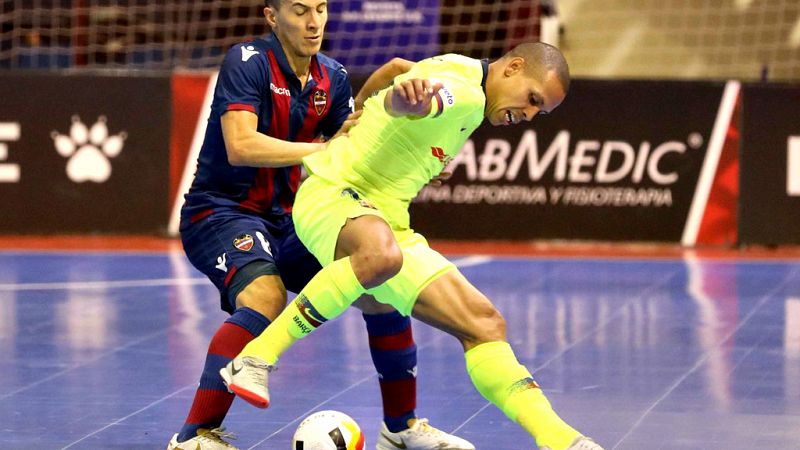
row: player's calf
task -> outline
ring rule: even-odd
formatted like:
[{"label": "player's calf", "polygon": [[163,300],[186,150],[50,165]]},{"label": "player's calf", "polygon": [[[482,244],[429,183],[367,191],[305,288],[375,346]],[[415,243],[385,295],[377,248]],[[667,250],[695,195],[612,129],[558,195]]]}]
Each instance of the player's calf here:
[{"label": "player's calf", "polygon": [[493,342],[506,342],[506,323],[504,318],[498,310],[492,304],[487,301],[486,303],[478,303],[467,310],[466,318],[462,321],[466,323],[460,327],[462,331],[456,336],[461,342],[465,351],[482,344]]}]

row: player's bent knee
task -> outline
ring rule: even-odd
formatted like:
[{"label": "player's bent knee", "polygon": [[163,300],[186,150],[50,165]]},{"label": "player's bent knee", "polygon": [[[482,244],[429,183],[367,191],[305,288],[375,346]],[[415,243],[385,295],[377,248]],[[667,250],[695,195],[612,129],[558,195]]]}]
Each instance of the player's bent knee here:
[{"label": "player's bent knee", "polygon": [[377,286],[381,284],[398,273],[402,267],[403,261],[402,253],[399,247],[393,242],[392,244],[363,251],[351,256],[351,263],[356,276],[363,287],[368,289]]},{"label": "player's bent knee", "polygon": [[247,307],[253,309],[271,320],[275,319],[285,306],[287,299],[286,291],[278,277],[274,276],[263,276],[255,279],[242,290],[236,297],[236,308]]}]

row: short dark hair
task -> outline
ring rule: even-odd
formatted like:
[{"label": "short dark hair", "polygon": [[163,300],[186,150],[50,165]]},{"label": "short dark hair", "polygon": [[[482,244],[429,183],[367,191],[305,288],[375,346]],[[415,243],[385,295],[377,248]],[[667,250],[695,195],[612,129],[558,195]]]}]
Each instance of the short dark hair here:
[{"label": "short dark hair", "polygon": [[566,60],[560,50],[556,47],[546,43],[540,42],[528,42],[517,45],[503,57],[522,57],[525,61],[525,70],[534,75],[544,77],[549,71],[554,71],[565,93],[569,91],[570,79],[569,68]]},{"label": "short dark hair", "polygon": [[282,0],[264,0],[264,6],[267,7],[272,7],[278,9],[280,6]]}]

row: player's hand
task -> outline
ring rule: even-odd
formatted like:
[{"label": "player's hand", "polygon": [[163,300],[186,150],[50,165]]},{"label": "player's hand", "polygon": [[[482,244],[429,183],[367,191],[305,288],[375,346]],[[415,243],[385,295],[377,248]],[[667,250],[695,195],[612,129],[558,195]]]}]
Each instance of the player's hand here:
[{"label": "player's hand", "polygon": [[433,178],[427,185],[436,187],[440,186],[446,181],[450,178],[452,177],[452,172],[444,171],[442,171],[442,172]]},{"label": "player's hand", "polygon": [[362,114],[363,110],[359,110],[350,114],[343,123],[339,130],[335,136],[343,135],[347,135],[352,127],[358,124],[359,120],[358,120]]},{"label": "player's hand", "polygon": [[363,110],[359,110],[350,114],[343,123],[340,128],[334,136],[327,141],[330,141],[340,136],[347,136],[351,128],[358,124],[359,120],[358,120],[361,115]]},{"label": "player's hand", "polygon": [[424,117],[430,112],[432,98],[443,86],[441,82],[433,83],[429,80],[417,79],[409,79],[394,85],[389,96],[390,100],[387,109],[391,114],[398,116],[411,115],[411,116]]}]

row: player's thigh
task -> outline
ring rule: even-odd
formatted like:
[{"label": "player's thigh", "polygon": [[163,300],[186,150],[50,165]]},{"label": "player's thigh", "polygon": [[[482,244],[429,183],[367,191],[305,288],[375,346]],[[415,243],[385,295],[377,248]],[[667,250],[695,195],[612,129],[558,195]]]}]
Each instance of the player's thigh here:
[{"label": "player's thigh", "polygon": [[[209,278],[220,292],[222,309],[230,313],[236,309],[236,296],[253,280],[264,275],[278,275],[278,270],[272,254],[266,222],[259,218],[239,213],[221,211],[181,229],[181,238],[186,255],[192,264]],[[258,267],[250,266],[253,262],[263,262]]]},{"label": "player's thigh", "polygon": [[[283,285],[288,291],[299,293],[321,268],[319,262],[308,250],[298,238],[291,217],[273,233],[274,240],[273,251]],[[366,314],[382,314],[396,311],[393,307],[377,302],[373,297],[365,295],[358,299],[353,305]]]},{"label": "player's thigh", "polygon": [[280,233],[275,233],[273,253],[275,257],[275,261],[283,283],[288,291],[299,293],[321,269],[321,265],[316,258],[305,246],[297,236],[292,220],[288,217],[288,221],[281,225]]},{"label": "player's thigh", "polygon": [[296,232],[301,241],[324,267],[333,261],[340,231],[349,219],[370,215],[379,217],[388,223],[382,213],[366,200],[350,188],[329,183],[313,175],[303,183],[297,193],[295,204],[293,208],[293,215]]},{"label": "player's thigh", "polygon": [[441,274],[421,291],[414,305],[412,313],[413,317],[452,335],[461,341],[464,347],[465,351],[482,343],[506,339],[504,320],[491,301],[464,277],[456,268]]}]

